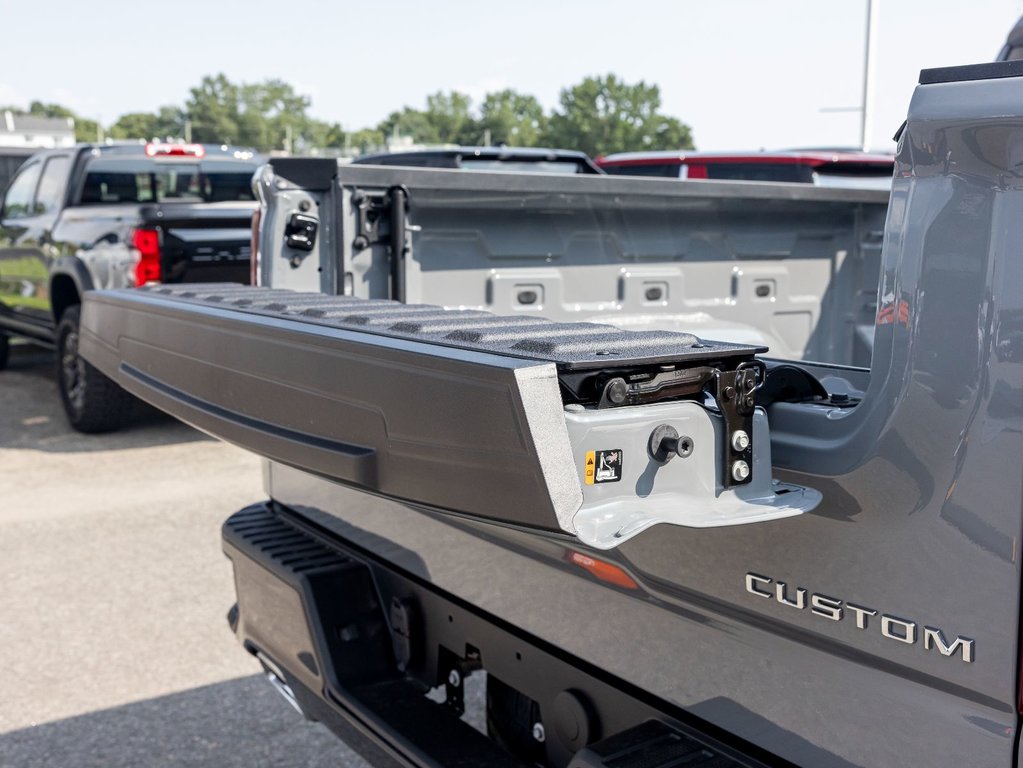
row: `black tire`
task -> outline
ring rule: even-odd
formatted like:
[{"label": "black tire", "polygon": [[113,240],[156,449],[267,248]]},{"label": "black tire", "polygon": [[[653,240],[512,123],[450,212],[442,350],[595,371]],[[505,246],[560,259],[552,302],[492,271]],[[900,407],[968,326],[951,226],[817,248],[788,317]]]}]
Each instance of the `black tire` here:
[{"label": "black tire", "polygon": [[131,408],[132,397],[115,383],[82,358],[78,353],[80,308],[73,305],[65,311],[57,327],[57,380],[61,398],[70,425],[79,432],[91,434],[114,431],[123,425]]},{"label": "black tire", "polygon": [[530,765],[543,765],[545,760],[545,752],[543,743],[536,740],[533,734],[533,725],[540,721],[539,706],[533,700],[488,674],[487,678],[486,697],[487,732],[491,739],[512,755]]},{"label": "black tire", "polygon": [[0,333],[0,371],[4,370],[7,366],[9,357],[9,339],[6,334]]}]

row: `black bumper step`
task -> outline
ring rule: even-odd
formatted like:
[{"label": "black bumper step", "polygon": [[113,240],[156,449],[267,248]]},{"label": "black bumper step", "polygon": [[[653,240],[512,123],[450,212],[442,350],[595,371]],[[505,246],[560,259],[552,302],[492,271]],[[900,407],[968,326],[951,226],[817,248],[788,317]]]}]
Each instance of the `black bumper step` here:
[{"label": "black bumper step", "polygon": [[663,722],[651,720],[584,748],[573,759],[568,768],[736,768],[741,765],[728,757],[714,752],[702,744]]},{"label": "black bumper step", "polygon": [[426,686],[402,677],[393,656],[390,633],[369,568],[331,547],[263,504],[241,510],[226,521],[222,529],[225,552],[234,564],[239,604],[231,613],[231,623],[249,650],[269,658],[282,672],[304,713],[345,736],[352,725],[375,741],[392,749],[397,745],[406,762],[424,766],[486,766],[496,768],[520,768],[521,764],[459,718],[453,709],[425,698]]},{"label": "black bumper step", "polygon": [[[306,716],[324,723],[349,743],[366,739],[404,766],[514,768],[524,764],[458,717],[461,710],[450,701],[439,704],[425,696],[431,685],[449,678],[442,661],[452,648],[465,648],[465,637],[442,632],[462,632],[479,644],[477,659],[492,678],[502,679],[511,667],[500,668],[500,659],[519,649],[533,662],[525,677],[553,687],[544,695],[524,690],[526,696],[536,695],[548,736],[543,747],[551,765],[573,768],[674,768],[764,768],[764,764],[667,716],[522,637],[515,636],[485,616],[473,616],[460,605],[376,561],[368,559],[304,517],[269,502],[235,513],[223,526],[223,548],[234,565],[238,604],[231,612],[231,626],[245,646],[281,675]],[[599,723],[614,734],[589,745],[559,741],[559,710],[549,693],[559,690],[577,691],[594,709],[594,735],[599,738]],[[398,595],[414,617],[404,629],[406,640],[416,645],[411,666],[398,662],[388,615]],[[529,687],[526,678],[514,682]]]}]

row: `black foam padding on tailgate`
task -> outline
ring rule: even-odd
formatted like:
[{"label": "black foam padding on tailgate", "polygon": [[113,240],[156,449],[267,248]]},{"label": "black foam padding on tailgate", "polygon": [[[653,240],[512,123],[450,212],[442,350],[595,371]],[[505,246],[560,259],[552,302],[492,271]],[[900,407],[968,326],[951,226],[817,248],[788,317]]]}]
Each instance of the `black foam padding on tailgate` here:
[{"label": "black foam padding on tailgate", "polygon": [[226,284],[155,285],[135,290],[209,306],[301,321],[324,326],[491,353],[552,362],[567,370],[662,362],[695,362],[701,359],[748,358],[767,350],[763,347],[708,341],[683,332],[622,330],[606,324],[556,322],[533,316],[497,316],[481,310],[446,309],[440,306],[358,298]]}]

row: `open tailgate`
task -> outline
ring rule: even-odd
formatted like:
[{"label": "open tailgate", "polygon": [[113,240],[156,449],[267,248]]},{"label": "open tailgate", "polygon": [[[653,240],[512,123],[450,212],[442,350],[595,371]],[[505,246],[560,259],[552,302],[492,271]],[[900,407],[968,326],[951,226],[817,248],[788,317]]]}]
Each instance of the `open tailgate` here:
[{"label": "open tailgate", "polygon": [[[578,533],[580,508],[594,507],[585,538],[605,547],[663,517],[663,510],[637,527],[641,510],[665,494],[636,494],[643,477],[658,466],[648,453],[651,425],[669,416],[693,435],[704,458],[677,463],[658,490],[691,489],[693,472],[702,473],[714,499],[724,487],[739,495],[770,484],[770,467],[757,469],[752,446],[728,448],[729,418],[753,434],[751,363],[758,348],[708,342],[681,333],[625,331],[588,323],[556,323],[533,317],[498,317],[488,313],[239,286],[198,284],[88,293],[84,304],[80,344],[84,357],[130,392],[202,430],[264,456],[366,490],[445,511],[550,530]],[[742,415],[727,407],[717,416],[703,402],[708,381],[723,392],[748,389],[750,407]],[[734,479],[726,474],[731,462],[748,459],[755,477]],[[594,478],[593,458],[612,463]]]}]

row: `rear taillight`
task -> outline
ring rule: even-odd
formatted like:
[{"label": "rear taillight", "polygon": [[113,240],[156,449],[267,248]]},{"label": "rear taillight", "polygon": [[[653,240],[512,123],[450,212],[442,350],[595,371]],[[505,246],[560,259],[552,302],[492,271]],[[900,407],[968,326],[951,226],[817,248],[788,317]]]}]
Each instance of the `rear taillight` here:
[{"label": "rear taillight", "polygon": [[135,268],[135,286],[142,286],[148,283],[161,281],[161,260],[159,231],[154,229],[136,229],[132,237],[132,245],[139,253],[139,260]]}]

